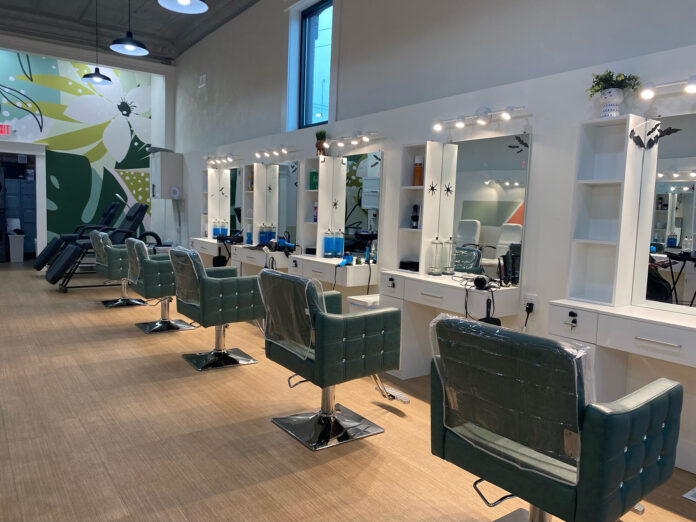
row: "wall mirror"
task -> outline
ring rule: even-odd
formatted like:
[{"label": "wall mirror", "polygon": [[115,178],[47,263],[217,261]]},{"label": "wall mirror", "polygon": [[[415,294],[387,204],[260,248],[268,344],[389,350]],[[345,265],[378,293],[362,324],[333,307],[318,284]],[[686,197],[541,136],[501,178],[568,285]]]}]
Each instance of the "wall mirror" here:
[{"label": "wall mirror", "polygon": [[634,288],[634,303],[662,309],[696,314],[696,258],[693,254],[696,210],[694,191],[696,180],[696,114],[657,118],[660,123],[661,136],[657,145],[657,163],[648,165],[645,159],[641,190]]},{"label": "wall mirror", "polygon": [[377,258],[377,242],[378,238],[380,190],[383,157],[381,151],[346,156],[346,194],[345,217],[345,251],[364,257],[369,247],[370,256],[373,261]]},{"label": "wall mirror", "polygon": [[242,218],[242,206],[243,188],[242,177],[239,169],[235,167],[230,169],[230,185],[231,189],[230,204],[231,205],[230,212],[230,227],[231,231],[237,231],[243,229]]},{"label": "wall mirror", "polygon": [[277,191],[277,233],[278,237],[288,237],[292,243],[297,240],[297,207],[298,181],[299,165],[297,161],[292,161],[279,164],[278,168]]},{"label": "wall mirror", "polygon": [[[522,251],[526,188],[528,179],[528,168],[531,138],[529,133],[499,137],[471,140],[456,143],[456,183],[449,187],[442,185],[441,199],[454,198],[453,210],[441,203],[440,208],[449,215],[440,219],[453,219],[451,229],[452,243],[445,249],[445,255],[452,259],[450,269],[458,273],[479,274],[484,273],[492,278],[501,279],[507,283],[518,284]],[[448,237],[439,238],[447,244]],[[448,166],[443,158],[443,170]]]}]

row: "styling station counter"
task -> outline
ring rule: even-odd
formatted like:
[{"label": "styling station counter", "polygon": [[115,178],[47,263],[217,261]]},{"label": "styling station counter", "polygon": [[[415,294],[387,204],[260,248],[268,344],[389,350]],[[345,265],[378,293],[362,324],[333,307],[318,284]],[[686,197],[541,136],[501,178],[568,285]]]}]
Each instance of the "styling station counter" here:
[{"label": "styling station counter", "polygon": [[[595,346],[595,385],[598,403],[612,401],[638,388],[657,374],[677,380],[683,384],[685,390],[683,411],[694,411],[696,401],[693,395],[696,382],[696,316],[692,315],[637,306],[610,306],[565,299],[550,302],[549,317],[549,336],[562,340],[583,342]],[[696,472],[696,424],[693,419],[683,416],[677,456],[677,466],[691,472]]]},{"label": "styling station counter", "polygon": [[455,279],[451,276],[430,276],[402,270],[384,270],[380,277],[380,307],[392,306],[402,310],[401,329],[401,363],[399,371],[389,372],[402,379],[412,378],[429,374],[432,355],[430,340],[430,322],[443,311],[465,316],[480,318],[486,317],[487,303],[490,299],[494,317],[502,318],[518,315],[521,311],[520,296],[520,289],[516,286],[497,288],[490,290],[479,290],[470,285],[465,286],[461,277]]},{"label": "styling station counter", "polygon": [[[252,248],[248,245],[228,244],[230,258],[229,265],[236,267],[240,275],[254,275],[260,271],[263,267],[272,267],[280,271],[287,271],[290,262],[288,256],[283,252],[267,252],[261,249]],[[192,238],[190,247],[200,253],[206,267],[212,265],[212,257],[220,255],[228,256],[228,253],[224,245],[213,239],[205,238]]]},{"label": "styling station counter", "polygon": [[369,264],[338,266],[342,258],[326,258],[309,255],[290,255],[288,273],[318,280],[322,283],[325,290],[337,289],[343,296],[343,311],[348,310],[348,302],[346,298],[350,296],[369,294],[371,290],[376,290],[379,279],[379,266],[375,264]]}]

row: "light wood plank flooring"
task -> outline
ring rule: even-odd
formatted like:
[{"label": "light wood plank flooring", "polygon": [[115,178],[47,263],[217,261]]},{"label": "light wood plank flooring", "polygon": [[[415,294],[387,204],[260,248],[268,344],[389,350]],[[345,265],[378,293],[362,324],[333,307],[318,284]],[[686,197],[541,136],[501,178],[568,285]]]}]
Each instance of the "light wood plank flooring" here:
[{"label": "light wood plank flooring", "polygon": [[[430,454],[428,380],[423,378],[401,384],[413,397],[410,405],[384,402],[367,379],[338,386],[336,400],[386,428],[385,434],[320,452],[310,452],[270,422],[271,417],[318,409],[321,392],[308,383],[291,390],[285,384],[290,372],[264,358],[262,335],[250,324],[233,325],[228,331],[228,346],[240,347],[261,361],[256,365],[198,374],[179,355],[213,347],[213,329],[146,336],[132,323],[157,319],[159,307],[107,310],[98,300],[118,296],[118,288],[77,290],[62,294],[26,265],[0,265],[0,520],[451,520],[493,520],[526,505],[517,498],[489,510],[471,488],[474,477]],[[696,504],[680,497],[696,484],[696,476],[677,470],[671,481],[647,499],[645,516],[627,514],[624,521],[671,521],[696,519]],[[501,492],[489,486],[490,497]]]}]

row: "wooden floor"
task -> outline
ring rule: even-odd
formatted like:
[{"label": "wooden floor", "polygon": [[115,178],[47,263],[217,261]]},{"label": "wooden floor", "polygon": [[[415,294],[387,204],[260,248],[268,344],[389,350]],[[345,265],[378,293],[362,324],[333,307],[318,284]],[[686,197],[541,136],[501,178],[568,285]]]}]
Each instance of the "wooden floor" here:
[{"label": "wooden floor", "polygon": [[[318,409],[321,392],[308,383],[290,390],[285,382],[290,372],[264,358],[261,334],[250,324],[233,325],[228,332],[228,346],[239,346],[261,361],[256,365],[198,374],[181,359],[181,353],[212,348],[214,332],[209,329],[146,336],[132,323],[157,319],[159,307],[108,310],[98,300],[117,296],[118,288],[76,290],[63,295],[27,266],[0,264],[0,520],[416,520],[493,520],[526,505],[516,498],[494,508],[486,508],[472,489],[473,476],[430,454],[427,379],[418,379],[402,384],[412,395],[411,405],[385,402],[366,379],[338,386],[336,400],[386,428],[385,434],[319,452],[310,452],[270,422],[271,417]],[[624,521],[696,520],[696,504],[680,497],[696,485],[696,476],[677,470],[670,482],[648,497],[645,516],[626,514]],[[501,492],[489,487],[491,498]]]}]

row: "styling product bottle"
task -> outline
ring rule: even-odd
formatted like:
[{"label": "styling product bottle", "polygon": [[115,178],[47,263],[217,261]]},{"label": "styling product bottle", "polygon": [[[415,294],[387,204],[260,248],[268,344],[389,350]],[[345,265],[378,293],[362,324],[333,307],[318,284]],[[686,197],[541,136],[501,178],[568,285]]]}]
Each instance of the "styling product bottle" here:
[{"label": "styling product bottle", "polygon": [[213,222],[212,234],[213,238],[216,238],[220,233],[220,224],[219,220],[215,219]]},{"label": "styling product bottle", "polygon": [[324,257],[333,257],[333,231],[327,230],[324,236],[323,243],[324,253]]},{"label": "styling product bottle", "polygon": [[423,186],[424,165],[422,156],[416,156],[413,167],[413,186]]},{"label": "styling product bottle", "polygon": [[344,237],[343,233],[340,229],[335,235],[334,242],[334,253],[335,257],[343,257],[344,251]]},{"label": "styling product bottle", "polygon": [[227,220],[223,220],[220,225],[220,234],[224,235],[222,236],[226,236],[228,235],[229,227],[228,222]]},{"label": "styling product bottle", "polygon": [[420,208],[418,204],[414,204],[413,206],[411,218],[411,228],[414,229],[418,229],[419,225],[419,216]]},{"label": "styling product bottle", "polygon": [[317,171],[310,171],[309,178],[309,190],[316,190],[318,189],[318,185],[319,175]]},{"label": "styling product bottle", "polygon": [[315,222],[316,223],[318,219],[318,202],[316,201],[314,202],[313,211],[313,222]]}]

